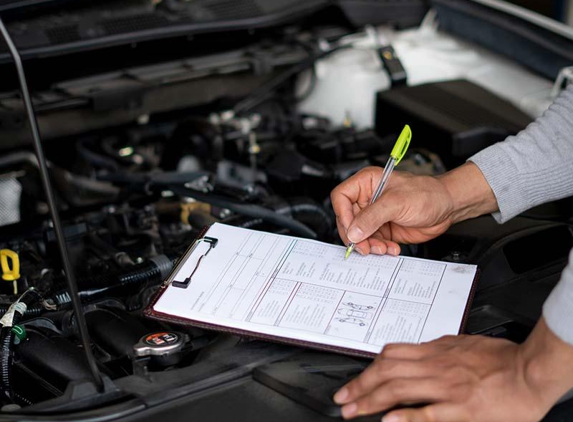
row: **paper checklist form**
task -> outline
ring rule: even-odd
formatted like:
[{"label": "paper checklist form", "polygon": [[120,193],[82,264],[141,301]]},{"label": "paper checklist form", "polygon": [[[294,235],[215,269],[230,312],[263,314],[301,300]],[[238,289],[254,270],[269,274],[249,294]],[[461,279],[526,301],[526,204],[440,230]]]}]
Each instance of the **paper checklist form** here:
[{"label": "paper checklist form", "polygon": [[[440,262],[404,257],[351,255],[345,262],[345,247],[303,239],[214,224],[205,235],[218,240],[215,247],[205,242],[198,244],[188,252],[171,276],[155,303],[147,311],[148,315],[237,333],[318,347],[331,347],[371,354],[378,353],[385,344],[397,342],[417,343],[431,340],[446,334],[457,334],[462,323],[476,274],[476,266]],[[188,280],[185,287],[175,287],[184,280]]]}]

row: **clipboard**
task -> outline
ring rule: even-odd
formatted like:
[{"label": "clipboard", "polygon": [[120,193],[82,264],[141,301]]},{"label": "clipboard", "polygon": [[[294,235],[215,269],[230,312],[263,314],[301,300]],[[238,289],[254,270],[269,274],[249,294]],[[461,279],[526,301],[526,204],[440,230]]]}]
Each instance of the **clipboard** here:
[{"label": "clipboard", "polygon": [[[163,322],[189,326],[254,339],[328,352],[363,358],[374,359],[377,354],[351,348],[343,347],[267,334],[248,330],[235,328],[172,315],[154,310],[155,305],[169,287],[185,289],[192,288],[193,277],[204,257],[210,254],[216,254],[216,246],[225,239],[206,236],[211,226],[205,226],[174,267],[162,285],[143,312],[144,316]],[[186,262],[194,253],[199,245],[204,243],[209,244],[209,249],[197,258],[197,263],[190,275],[183,280],[174,280],[175,276]],[[459,335],[464,331],[478,283],[480,272],[477,268],[458,331]]]}]

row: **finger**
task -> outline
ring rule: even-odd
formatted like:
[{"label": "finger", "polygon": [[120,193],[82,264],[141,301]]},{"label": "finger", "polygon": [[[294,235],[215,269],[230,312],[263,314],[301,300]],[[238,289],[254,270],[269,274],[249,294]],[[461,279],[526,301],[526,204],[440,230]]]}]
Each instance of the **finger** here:
[{"label": "finger", "polygon": [[369,394],[343,406],[341,411],[342,415],[345,419],[377,413],[405,403],[421,403],[441,401],[448,399],[448,390],[443,387],[443,381],[435,377],[429,377],[425,378],[399,378],[391,380],[379,386]]},{"label": "finger", "polygon": [[369,240],[370,249],[371,253],[379,255],[384,255],[386,254],[388,249],[387,245],[385,241],[378,238],[379,237],[372,236]]},{"label": "finger", "polygon": [[344,227],[348,228],[352,222],[356,213],[352,213],[353,205],[358,204],[365,206],[368,204],[372,181],[375,175],[382,171],[378,168],[370,167],[362,170],[347,180],[343,182],[332,191],[331,196],[331,200],[334,211]]},{"label": "finger", "polygon": [[347,235],[350,241],[357,243],[369,237],[386,223],[397,218],[399,210],[399,205],[394,201],[379,201],[365,208],[355,216],[348,229]]},{"label": "finger", "polygon": [[382,422],[456,422],[465,421],[469,419],[466,411],[459,406],[445,403],[431,404],[418,409],[401,409],[390,412],[383,417]]},{"label": "finger", "polygon": [[418,344],[389,344],[384,347],[380,354],[376,359],[394,359],[417,360],[423,359],[441,352],[445,346],[437,341]]},{"label": "finger", "polygon": [[[357,199],[352,199],[358,195],[353,192],[348,192],[343,190],[341,185],[332,191],[331,198],[333,209],[337,219],[344,229],[345,234],[354,219],[353,205]],[[342,231],[338,230],[341,234]]]},{"label": "finger", "polygon": [[[362,255],[367,255],[372,252],[368,241],[364,241],[355,246],[355,251]],[[342,241],[346,245],[350,244],[346,235],[346,231],[339,219],[337,217],[336,222],[338,231]]]},{"label": "finger", "polygon": [[388,254],[393,256],[397,256],[400,254],[401,250],[401,249],[400,245],[395,242],[391,241],[389,241],[387,242]]},{"label": "finger", "polygon": [[357,202],[352,205],[352,206],[354,217],[360,213],[364,207],[362,206]]},{"label": "finger", "polygon": [[399,244],[394,241],[390,240],[385,240],[385,241],[387,248],[387,254],[393,256],[397,256],[401,253],[401,248]]},{"label": "finger", "polygon": [[335,394],[334,401],[339,404],[345,404],[356,400],[368,394],[381,385],[386,382],[396,378],[427,377],[436,373],[434,365],[419,361],[390,359],[377,359],[356,378],[348,383]]},{"label": "finger", "polygon": [[[368,241],[364,241],[357,245],[355,245],[355,249],[359,254],[364,255],[368,255],[371,251],[370,245],[369,245]],[[343,241],[345,245],[348,245],[352,242],[349,242],[347,237],[346,235],[346,231],[342,225],[342,224],[337,217],[336,222],[338,231],[342,241]]]},{"label": "finger", "polygon": [[350,243],[348,240],[346,233],[347,232],[347,228],[345,227],[337,216],[336,219],[336,223],[339,235],[344,244],[347,245]]},{"label": "finger", "polygon": [[391,224],[384,224],[381,228],[379,232],[386,243],[388,250],[388,254],[395,256],[399,255],[401,251],[401,247],[396,241],[393,233],[391,229]]},{"label": "finger", "polygon": [[368,240],[363,240],[365,241],[360,242],[357,244],[355,244],[355,250],[362,255],[367,255],[371,253],[371,251],[370,244]]},{"label": "finger", "polygon": [[[383,254],[385,253],[389,255],[396,256],[400,254],[401,249],[400,245],[386,237],[378,232],[372,235],[369,239],[371,250],[373,246],[379,246],[384,245],[381,249],[385,252],[378,254]],[[378,253],[373,251],[372,251],[372,253]]]}]

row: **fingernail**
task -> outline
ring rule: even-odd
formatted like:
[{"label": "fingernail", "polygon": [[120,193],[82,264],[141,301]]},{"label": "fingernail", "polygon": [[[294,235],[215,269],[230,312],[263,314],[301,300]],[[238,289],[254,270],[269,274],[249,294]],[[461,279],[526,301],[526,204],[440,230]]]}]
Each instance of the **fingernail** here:
[{"label": "fingernail", "polygon": [[390,415],[385,416],[382,418],[382,422],[405,422],[405,420],[398,415],[392,414],[388,414]]},{"label": "fingernail", "polygon": [[397,256],[398,254],[397,249],[394,247],[389,247],[388,249],[388,253],[393,256]]},{"label": "fingernail", "polygon": [[355,246],[355,251],[356,251],[361,255],[365,255],[364,253],[360,248],[356,247]]},{"label": "fingernail", "polygon": [[345,402],[349,395],[349,393],[348,389],[343,387],[334,395],[334,400],[337,404],[341,404]]},{"label": "fingernail", "polygon": [[352,403],[347,405],[342,408],[342,413],[343,417],[348,418],[352,417],[356,415],[358,410],[358,407],[356,403]]},{"label": "fingernail", "polygon": [[359,227],[355,226],[352,226],[348,231],[347,236],[349,240],[353,243],[356,243],[363,240],[364,236],[363,232],[362,231]]},{"label": "fingernail", "polygon": [[372,251],[374,254],[383,255],[383,252],[381,247],[377,246],[373,246],[372,249]]}]

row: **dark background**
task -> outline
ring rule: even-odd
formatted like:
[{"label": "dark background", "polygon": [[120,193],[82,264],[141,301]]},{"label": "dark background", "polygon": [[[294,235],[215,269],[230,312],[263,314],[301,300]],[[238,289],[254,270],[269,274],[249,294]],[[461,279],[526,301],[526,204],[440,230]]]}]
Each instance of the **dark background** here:
[{"label": "dark background", "polygon": [[[532,10],[544,15],[571,25],[572,12],[567,13],[573,6],[573,0],[548,0],[544,1],[534,0],[506,0],[509,2]],[[569,23],[567,21],[569,15]]]}]

